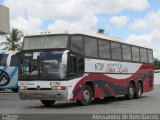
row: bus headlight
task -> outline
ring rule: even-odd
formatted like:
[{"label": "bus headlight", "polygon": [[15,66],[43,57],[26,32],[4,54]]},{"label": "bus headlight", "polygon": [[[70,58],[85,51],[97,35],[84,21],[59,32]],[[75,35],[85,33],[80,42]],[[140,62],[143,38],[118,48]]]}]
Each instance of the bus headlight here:
[{"label": "bus headlight", "polygon": [[66,90],[66,87],[64,86],[52,86],[51,89],[54,90]]},{"label": "bus headlight", "polygon": [[27,90],[27,86],[19,86],[19,90]]}]

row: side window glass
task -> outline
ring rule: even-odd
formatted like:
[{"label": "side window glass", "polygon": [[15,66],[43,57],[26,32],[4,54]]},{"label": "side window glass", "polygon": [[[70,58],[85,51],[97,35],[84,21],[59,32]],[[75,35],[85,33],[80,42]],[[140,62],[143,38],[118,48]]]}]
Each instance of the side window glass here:
[{"label": "side window glass", "polygon": [[140,53],[139,55],[140,52],[138,47],[136,47],[132,46],[132,60],[135,62],[140,62]]},{"label": "side window glass", "polygon": [[148,61],[147,50],[143,48],[140,48],[140,49],[141,62],[143,62],[147,63]]},{"label": "side window glass", "polygon": [[122,60],[121,46],[121,44],[120,43],[112,42],[111,43],[111,47],[112,55],[112,59],[118,60]]},{"label": "side window glass", "polygon": [[131,49],[130,45],[122,45],[122,50],[123,56],[123,60],[130,61],[131,61]]},{"label": "side window glass", "polygon": [[77,63],[78,67],[78,75],[80,75],[84,74],[84,58],[80,57],[78,57],[78,65]]},{"label": "side window glass", "polygon": [[71,39],[71,50],[72,50],[79,53],[83,55],[84,54],[83,45],[83,40],[81,35],[77,35],[79,36],[72,36]]},{"label": "side window glass", "polygon": [[99,50],[99,54],[100,58],[110,58],[111,57],[110,52],[110,42],[105,40],[98,40]]},{"label": "side window glass", "polygon": [[18,56],[16,55],[12,55],[11,58],[10,66],[18,66]]},{"label": "side window glass", "polygon": [[153,51],[151,50],[147,50],[148,52],[148,61],[149,63],[153,63]]},{"label": "side window glass", "polygon": [[77,59],[75,55],[71,54],[70,53],[69,62],[69,74],[76,74],[77,72]]},{"label": "side window glass", "polygon": [[8,54],[0,54],[0,66],[6,66],[7,64],[7,62]]},{"label": "side window glass", "polygon": [[97,39],[90,37],[84,37],[84,41],[85,51],[85,55],[89,57],[98,57],[98,53],[97,44]]}]

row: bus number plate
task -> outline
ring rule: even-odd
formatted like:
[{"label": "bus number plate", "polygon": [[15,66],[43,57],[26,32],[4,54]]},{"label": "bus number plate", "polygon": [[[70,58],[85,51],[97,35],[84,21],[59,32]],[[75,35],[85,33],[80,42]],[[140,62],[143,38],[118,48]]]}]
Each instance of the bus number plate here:
[{"label": "bus number plate", "polygon": [[60,82],[50,82],[50,85],[53,86],[60,86]]},{"label": "bus number plate", "polygon": [[38,93],[34,95],[38,98],[43,98],[44,96],[44,94]]}]

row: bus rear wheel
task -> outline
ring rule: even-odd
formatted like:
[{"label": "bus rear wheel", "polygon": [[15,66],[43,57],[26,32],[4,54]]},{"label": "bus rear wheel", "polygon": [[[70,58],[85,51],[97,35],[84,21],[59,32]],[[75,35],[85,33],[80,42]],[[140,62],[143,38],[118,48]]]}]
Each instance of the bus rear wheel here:
[{"label": "bus rear wheel", "polygon": [[135,87],[133,83],[131,83],[129,84],[128,93],[125,97],[129,100],[133,99],[134,97],[135,91]]},{"label": "bus rear wheel", "polygon": [[85,106],[91,104],[92,100],[93,94],[91,87],[89,85],[85,85],[84,88],[82,95],[82,100],[77,100],[77,104],[80,105]]},{"label": "bus rear wheel", "polygon": [[141,83],[139,82],[138,81],[137,86],[135,96],[135,98],[140,98],[142,94],[142,90],[143,92],[142,88],[143,90]]},{"label": "bus rear wheel", "polygon": [[55,102],[55,100],[41,100],[41,103],[46,106],[48,107],[53,105]]}]

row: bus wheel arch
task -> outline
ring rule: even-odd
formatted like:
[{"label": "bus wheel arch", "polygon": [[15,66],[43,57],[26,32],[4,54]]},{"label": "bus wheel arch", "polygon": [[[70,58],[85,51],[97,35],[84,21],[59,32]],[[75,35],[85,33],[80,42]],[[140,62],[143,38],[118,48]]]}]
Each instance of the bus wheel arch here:
[{"label": "bus wheel arch", "polygon": [[82,98],[83,99],[79,100],[76,101],[78,105],[86,106],[87,105],[91,104],[93,96],[94,96],[94,91],[93,93],[94,89],[94,86],[92,82],[89,81],[85,83],[83,89],[82,94]]},{"label": "bus wheel arch", "polygon": [[88,81],[84,84],[89,86],[90,86],[90,88],[92,89],[92,93],[93,97],[92,95],[93,99],[95,95],[94,96],[95,92],[94,86],[93,82],[89,81]]}]

